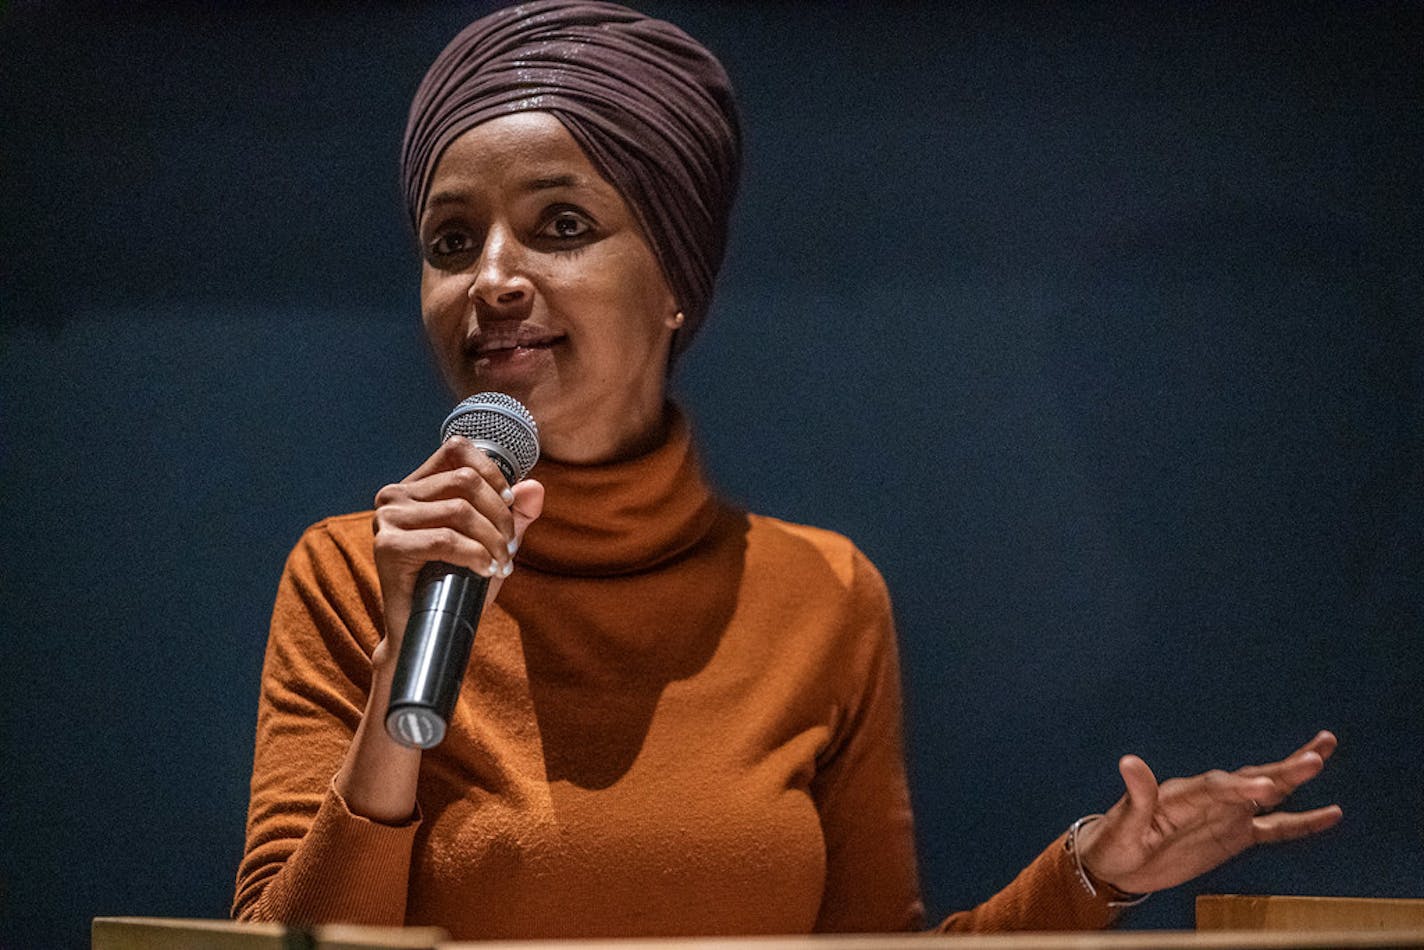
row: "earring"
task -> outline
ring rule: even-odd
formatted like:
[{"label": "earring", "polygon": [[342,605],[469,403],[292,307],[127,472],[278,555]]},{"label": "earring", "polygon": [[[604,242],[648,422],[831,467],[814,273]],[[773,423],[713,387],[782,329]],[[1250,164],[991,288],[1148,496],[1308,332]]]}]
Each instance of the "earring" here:
[{"label": "earring", "polygon": [[677,329],[683,326],[686,318],[684,312],[679,311],[665,322],[671,329]]}]

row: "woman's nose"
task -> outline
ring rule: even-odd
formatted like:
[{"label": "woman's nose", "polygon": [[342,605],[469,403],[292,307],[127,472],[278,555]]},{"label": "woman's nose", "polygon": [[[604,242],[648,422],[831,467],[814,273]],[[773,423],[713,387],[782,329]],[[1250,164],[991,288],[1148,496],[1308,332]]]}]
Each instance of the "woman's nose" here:
[{"label": "woman's nose", "polygon": [[508,230],[503,228],[491,228],[486,236],[468,293],[471,300],[486,307],[501,310],[526,303],[531,295],[532,287],[523,266],[522,246]]}]

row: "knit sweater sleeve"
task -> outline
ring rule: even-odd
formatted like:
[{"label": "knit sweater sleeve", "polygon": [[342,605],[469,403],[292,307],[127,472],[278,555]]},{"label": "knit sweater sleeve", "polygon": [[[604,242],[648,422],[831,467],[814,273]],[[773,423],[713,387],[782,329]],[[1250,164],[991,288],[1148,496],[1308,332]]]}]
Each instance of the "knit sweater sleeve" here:
[{"label": "knit sweater sleeve", "polygon": [[245,853],[238,871],[233,916],[243,920],[307,923],[343,922],[400,926],[404,921],[411,850],[419,818],[401,825],[386,825],[353,815],[331,784],[363,713],[371,680],[371,654],[380,639],[380,596],[372,558],[360,547],[365,535],[346,522],[368,524],[370,515],[327,520],[308,529],[290,556],[279,584],[262,673]]},{"label": "knit sweater sleeve", "polygon": [[1108,906],[1107,892],[1101,889],[1097,896],[1091,896],[1078,882],[1071,855],[1063,848],[1064,837],[1060,836],[1003,889],[975,908],[950,915],[935,928],[937,932],[1067,931],[1105,928],[1113,921],[1116,911]]},{"label": "knit sweater sleeve", "polygon": [[[843,668],[854,671],[855,680],[834,741],[822,761],[812,787],[825,838],[827,864],[826,883],[816,929],[822,932],[904,931],[924,928],[924,910],[919,896],[912,817],[904,762],[900,671],[891,606],[883,580],[868,559],[856,552],[848,617],[856,653]],[[1090,929],[1105,927],[1114,916],[1104,896],[1092,897],[1081,887],[1061,837],[1025,868],[1008,886],[977,907],[951,915],[933,928],[937,932],[976,932]]]},{"label": "knit sweater sleeve", "polygon": [[918,888],[912,816],[904,764],[898,655],[888,593],[878,571],[859,551],[852,552],[845,626],[839,638],[844,654],[837,651],[830,676],[840,697],[831,743],[819,758],[811,790],[821,822],[826,858],[825,884],[815,930],[828,933],[895,932],[921,928],[924,914]]}]

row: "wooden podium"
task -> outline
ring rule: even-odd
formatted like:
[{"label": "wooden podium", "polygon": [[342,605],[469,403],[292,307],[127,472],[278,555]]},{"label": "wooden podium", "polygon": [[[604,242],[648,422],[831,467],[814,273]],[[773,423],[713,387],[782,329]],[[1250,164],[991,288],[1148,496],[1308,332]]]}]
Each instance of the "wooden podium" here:
[{"label": "wooden podium", "polygon": [[93,920],[91,928],[91,947],[95,950],[434,950],[448,942],[448,935],[439,928],[388,928],[338,924],[315,927],[309,931],[274,923],[243,923],[219,920],[119,917],[100,917]]},{"label": "wooden podium", "polygon": [[1318,931],[1322,930],[1377,931],[1393,929],[1424,929],[1424,899],[1395,899],[1227,895],[1202,895],[1196,900],[1196,927],[1200,931],[1239,930],[1272,931]]},{"label": "wooden podium", "polygon": [[275,924],[253,924],[224,921],[141,918],[95,918],[92,928],[92,950],[652,950],[665,947],[677,950],[1314,950],[1424,949],[1424,900],[1288,897],[1214,895],[1197,898],[1197,931],[1107,931],[1103,932],[949,936],[916,934],[876,935],[487,942],[451,942],[439,928],[381,928],[331,924],[306,930]]}]

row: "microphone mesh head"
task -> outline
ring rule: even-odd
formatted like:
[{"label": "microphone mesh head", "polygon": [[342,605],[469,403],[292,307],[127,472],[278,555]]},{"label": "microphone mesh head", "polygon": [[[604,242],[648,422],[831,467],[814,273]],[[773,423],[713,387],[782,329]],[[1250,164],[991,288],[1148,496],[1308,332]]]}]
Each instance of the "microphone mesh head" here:
[{"label": "microphone mesh head", "polygon": [[519,401],[503,393],[484,392],[467,397],[446,418],[441,429],[441,441],[457,435],[494,447],[503,455],[515,472],[514,482],[526,478],[539,456],[538,430],[532,415]]}]

